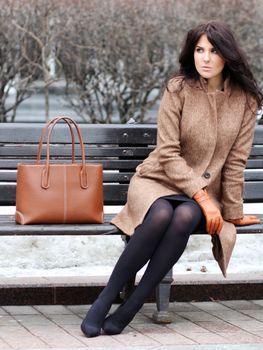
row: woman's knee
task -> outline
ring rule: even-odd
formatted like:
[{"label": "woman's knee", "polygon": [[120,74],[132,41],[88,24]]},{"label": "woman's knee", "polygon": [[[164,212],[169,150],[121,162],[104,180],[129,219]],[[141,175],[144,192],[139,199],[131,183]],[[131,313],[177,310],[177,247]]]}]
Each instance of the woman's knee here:
[{"label": "woman's knee", "polygon": [[160,198],[155,201],[152,205],[149,213],[152,218],[157,225],[165,225],[169,224],[172,219],[174,210],[173,207],[168,200],[167,200]]},{"label": "woman's knee", "polygon": [[174,219],[176,222],[177,226],[179,225],[187,229],[188,227],[192,228],[197,226],[201,221],[202,217],[202,213],[201,209],[198,204],[190,202],[184,202],[177,207],[174,212]]}]

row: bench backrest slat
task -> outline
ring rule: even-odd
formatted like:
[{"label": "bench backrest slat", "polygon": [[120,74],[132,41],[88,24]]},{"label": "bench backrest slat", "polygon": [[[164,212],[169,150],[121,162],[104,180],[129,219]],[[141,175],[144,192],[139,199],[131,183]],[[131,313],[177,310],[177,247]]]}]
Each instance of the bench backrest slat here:
[{"label": "bench backrest slat", "polygon": [[[125,204],[127,197],[128,183],[124,184],[124,183],[120,184],[104,183],[104,201],[105,205],[121,205]],[[251,202],[262,202],[262,187],[263,183],[254,181],[245,183],[244,196],[244,201],[248,203]],[[0,205],[15,205],[15,196],[16,184],[10,184],[6,183],[1,185]]]},{"label": "bench backrest slat", "polygon": [[[112,146],[102,147],[86,145],[85,150],[85,155],[88,160],[91,157],[133,157],[140,157],[145,158],[154,148],[154,146],[148,147],[120,147],[116,145],[115,147]],[[37,149],[37,145],[33,146],[25,145],[19,145],[13,146],[1,147],[0,152],[1,158],[16,157],[26,157],[36,159],[38,150]],[[53,145],[52,143],[50,151],[50,157],[66,157],[71,158],[72,150],[71,146],[67,144]],[[75,156],[81,158],[81,152],[78,143],[75,147]],[[43,151],[40,158],[43,158],[46,154],[46,147],[44,144]]]},{"label": "bench backrest slat", "polygon": [[[120,170],[124,170],[129,169],[134,170],[136,166],[140,163],[141,163],[141,160],[130,160],[104,159],[98,159],[94,160],[91,160],[86,163],[98,163],[103,164],[103,168],[106,170],[113,170],[117,169]],[[6,160],[2,160],[1,164],[3,168],[8,169],[15,169],[17,168],[17,164],[21,163],[26,164],[35,164],[35,161],[26,159],[8,159]],[[70,164],[72,160],[68,159],[65,160],[59,159],[56,160],[54,159],[50,161],[50,164],[55,163],[62,163],[60,164],[66,163]]]},{"label": "bench backrest slat", "polygon": [[[133,172],[108,172],[104,171],[103,176],[104,183],[105,182],[129,182],[133,174]],[[16,170],[11,170],[13,171],[8,171],[4,172],[4,173],[0,172],[0,181],[3,182],[16,182],[16,174],[17,174]],[[246,170],[244,174],[245,180],[246,182],[251,181],[262,181],[262,172],[252,171],[248,171]]]},{"label": "bench backrest slat", "polygon": [[[106,183],[114,182],[119,183],[117,182],[124,183],[129,183],[130,180],[134,172],[110,172],[104,171],[103,174],[103,181]],[[10,172],[1,173],[0,171],[0,182],[16,182],[16,178],[17,172],[15,171],[8,171]]]},{"label": "bench backrest slat", "polygon": [[[79,124],[84,143],[95,144],[127,144],[131,143],[133,144],[137,143],[144,144],[150,144],[154,145],[156,142],[156,125],[145,124],[141,125],[125,125],[113,124],[109,125],[87,124]],[[44,126],[43,124],[8,123],[0,125],[0,143],[30,143],[38,143],[40,137]],[[67,143],[66,140],[70,141],[70,133],[68,129],[65,125],[57,125],[52,136],[51,141],[56,139],[56,143]]]}]

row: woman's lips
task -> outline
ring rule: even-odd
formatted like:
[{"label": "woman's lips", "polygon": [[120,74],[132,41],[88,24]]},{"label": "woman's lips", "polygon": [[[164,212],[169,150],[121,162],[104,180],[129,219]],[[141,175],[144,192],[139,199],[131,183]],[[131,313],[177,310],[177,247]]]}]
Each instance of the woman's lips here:
[{"label": "woman's lips", "polygon": [[211,67],[206,66],[202,66],[202,69],[205,70],[211,70]]}]

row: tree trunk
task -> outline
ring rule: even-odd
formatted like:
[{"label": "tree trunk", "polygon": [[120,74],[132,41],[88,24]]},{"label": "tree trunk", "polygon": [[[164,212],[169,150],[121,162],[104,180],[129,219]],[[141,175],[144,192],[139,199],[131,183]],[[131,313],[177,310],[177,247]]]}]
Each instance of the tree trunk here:
[{"label": "tree trunk", "polygon": [[44,85],[44,89],[45,105],[45,121],[48,122],[49,118],[49,88],[47,83],[45,80]]}]

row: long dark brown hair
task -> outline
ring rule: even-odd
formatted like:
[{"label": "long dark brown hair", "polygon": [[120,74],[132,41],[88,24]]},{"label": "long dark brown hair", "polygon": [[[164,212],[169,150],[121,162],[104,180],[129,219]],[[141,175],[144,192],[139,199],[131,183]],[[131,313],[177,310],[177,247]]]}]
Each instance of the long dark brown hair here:
[{"label": "long dark brown hair", "polygon": [[224,59],[225,63],[223,73],[224,79],[229,75],[231,83],[236,84],[242,88],[247,93],[253,96],[256,100],[259,108],[261,107],[263,99],[263,95],[259,88],[257,83],[252,73],[245,55],[237,43],[231,30],[225,23],[217,21],[210,21],[207,23],[198,25],[198,26],[190,30],[187,35],[179,57],[180,68],[178,75],[182,76],[186,79],[192,79],[197,80],[199,79],[199,75],[195,67],[194,60],[194,51],[197,43],[201,36],[201,35],[206,34],[209,41],[215,48],[220,56]]}]

